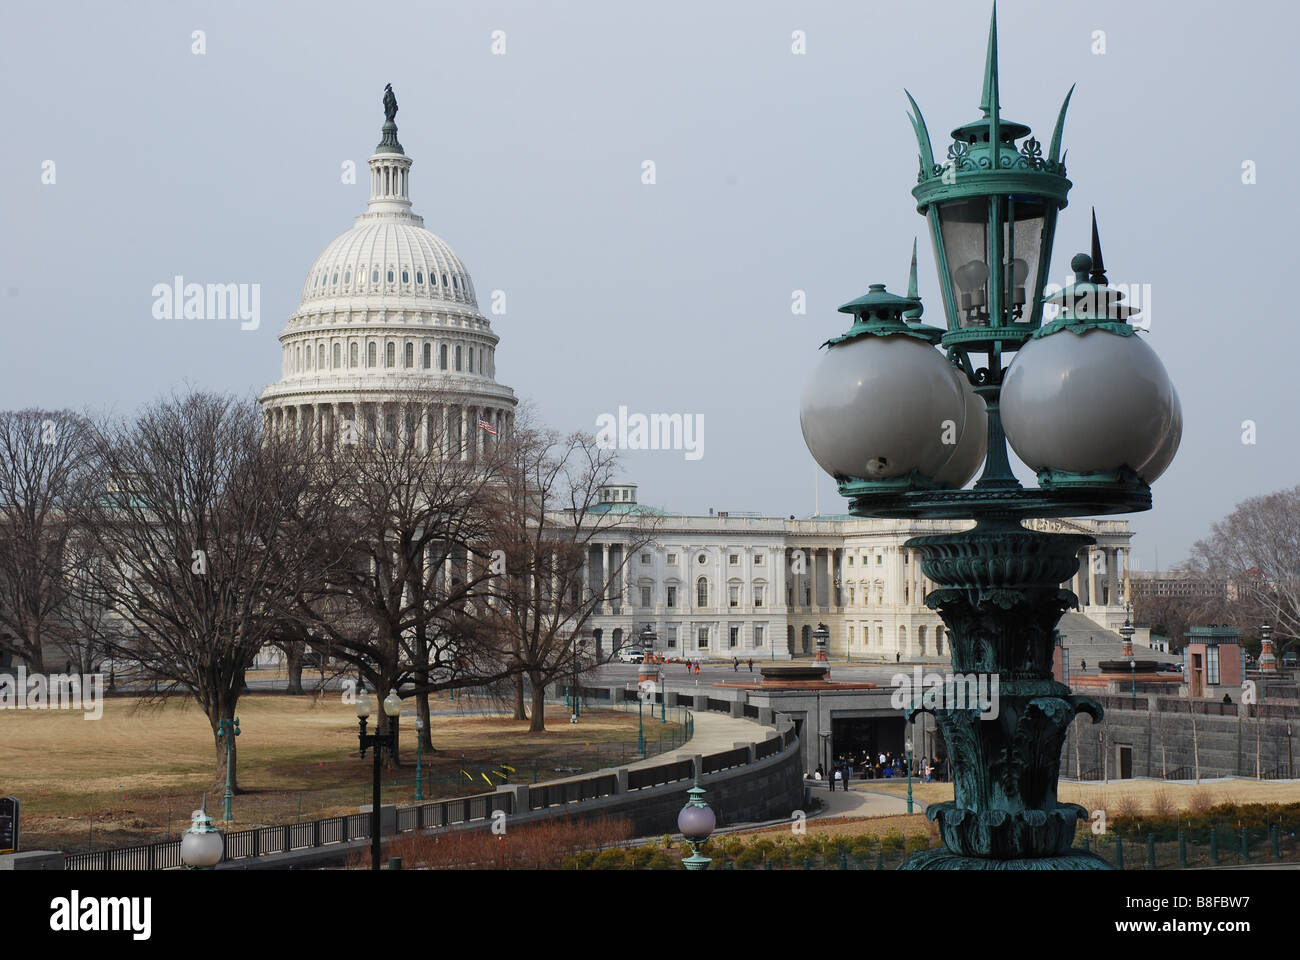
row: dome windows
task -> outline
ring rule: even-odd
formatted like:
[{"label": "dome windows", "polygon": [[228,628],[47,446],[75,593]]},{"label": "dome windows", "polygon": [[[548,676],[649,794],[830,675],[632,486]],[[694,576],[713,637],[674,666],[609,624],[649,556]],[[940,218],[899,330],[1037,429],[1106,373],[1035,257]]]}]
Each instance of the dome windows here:
[{"label": "dome windows", "polygon": [[350,284],[351,280],[351,274],[350,269],[345,271],[344,280],[344,284],[346,285]]},{"label": "dome windows", "polygon": [[379,273],[378,269],[374,269],[372,273],[372,284],[379,284]]},{"label": "dome windows", "polygon": [[356,368],[359,364],[359,348],[357,343],[354,342],[350,344],[349,353],[349,367]]},{"label": "dome windows", "polygon": [[411,342],[407,342],[404,347],[404,368],[414,368],[414,346]]},{"label": "dome windows", "polygon": [[416,281],[417,285],[423,285],[423,275],[422,271],[416,270]]},{"label": "dome windows", "polygon": [[385,353],[385,366],[390,368],[395,366],[395,345],[392,341],[386,342]]},{"label": "dome windows", "polygon": [[341,345],[338,343],[334,343],[332,349],[332,364],[333,368],[338,369],[341,365]]},{"label": "dome windows", "polygon": [[387,270],[387,283],[394,283],[394,272],[391,268]]},{"label": "dome windows", "polygon": [[440,369],[444,371],[448,370],[448,355],[449,349],[447,344],[442,344],[440,347]]},{"label": "dome windows", "polygon": [[455,350],[455,370],[458,372],[462,370],[462,349],[461,345],[456,345]]},{"label": "dome windows", "polygon": [[444,272],[442,275],[442,285],[444,288],[448,286],[448,280],[447,276]]},{"label": "dome windows", "polygon": [[372,341],[367,344],[367,366],[372,368],[376,366],[377,358],[377,346],[375,342]]},{"label": "dome windows", "polygon": [[457,276],[453,274],[452,277],[452,282],[453,288],[459,290],[459,285]]},{"label": "dome windows", "polygon": [[473,373],[475,368],[474,365],[474,347],[468,347],[468,361],[467,368],[468,372]]},{"label": "dome windows", "polygon": [[407,269],[403,269],[402,274],[402,283],[409,283],[409,273]]},{"label": "dome windows", "polygon": [[422,365],[424,369],[430,369],[431,365],[431,344],[426,342],[423,346],[422,355]]},{"label": "dome windows", "polygon": [[338,281],[338,273],[336,269],[333,274],[331,282],[333,285],[337,285]]}]

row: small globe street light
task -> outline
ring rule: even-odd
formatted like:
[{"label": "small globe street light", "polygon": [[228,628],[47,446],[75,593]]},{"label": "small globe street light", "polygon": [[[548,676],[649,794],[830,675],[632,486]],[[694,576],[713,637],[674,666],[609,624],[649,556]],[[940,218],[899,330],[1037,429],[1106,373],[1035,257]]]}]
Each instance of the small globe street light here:
[{"label": "small globe street light", "polygon": [[192,812],[192,827],[182,835],[180,855],[183,863],[187,869],[213,869],[222,858],[224,851],[224,836],[213,826],[213,822],[206,812],[206,794],[200,808]]},{"label": "small globe street light", "polygon": [[388,734],[367,733],[368,719],[373,711],[373,702],[369,694],[363,690],[358,697],[355,708],[359,721],[359,735],[360,755],[363,759],[367,750],[372,750],[373,764],[371,833],[372,871],[380,870],[381,842],[380,831],[380,801],[381,747],[395,752],[397,748],[397,720],[401,710],[401,697],[392,689],[382,702],[382,709],[390,721]]},{"label": "small globe street light", "polygon": [[708,868],[712,858],[704,857],[700,852],[716,826],[716,815],[704,799],[706,791],[700,787],[697,780],[694,786],[687,791],[689,799],[678,815],[678,828],[684,838],[691,846],[691,856],[683,859],[682,864],[689,870],[703,870]]}]

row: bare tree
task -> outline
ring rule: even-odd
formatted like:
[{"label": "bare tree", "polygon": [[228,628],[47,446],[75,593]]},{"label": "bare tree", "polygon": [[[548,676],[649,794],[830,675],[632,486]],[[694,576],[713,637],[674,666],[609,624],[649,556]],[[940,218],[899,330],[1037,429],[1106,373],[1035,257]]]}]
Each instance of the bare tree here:
[{"label": "bare tree", "polygon": [[104,424],[95,443],[109,482],[108,493],[90,501],[82,521],[102,561],[88,568],[93,587],[112,597],[115,612],[129,628],[129,639],[113,643],[114,656],[129,657],[165,683],[160,696],[187,691],[205,712],[213,732],[218,782],[225,776],[227,751],[217,734],[220,720],[234,717],[249,666],[283,621],[283,598],[296,595],[316,561],[292,535],[291,519],[318,515],[331,496],[327,478],[298,449],[261,437],[260,414],[252,401],[194,392],[153,403],[134,421]]},{"label": "bare tree", "polygon": [[92,431],[87,419],[68,411],[28,410],[0,412],[0,649],[20,657],[35,672],[45,672],[45,657],[57,645],[74,639],[76,626],[68,618],[64,555],[76,529],[74,517],[97,484],[97,468],[91,441]]},{"label": "bare tree", "polygon": [[1229,581],[1232,598],[1239,603],[1239,617],[1232,621],[1244,634],[1252,635],[1261,617],[1275,624],[1275,636],[1280,651],[1295,646],[1300,636],[1300,486],[1244,500],[1227,517],[1213,525],[1209,536],[1195,544],[1189,566],[1197,572],[1224,577]]},{"label": "bare tree", "polygon": [[[455,450],[436,430],[423,436],[410,420],[390,431],[331,445],[325,454],[335,496],[324,523],[304,516],[295,533],[330,570],[304,589],[297,601],[298,619],[314,649],[346,662],[381,698],[390,688],[416,700],[428,748],[428,692],[485,685],[509,677],[516,666],[482,622],[489,594],[490,490],[501,478],[494,444],[481,455]],[[432,402],[433,395],[412,393],[411,404]],[[387,716],[379,714],[380,732],[390,728]]]},{"label": "bare tree", "polygon": [[[510,638],[510,648],[520,671],[531,687],[530,732],[545,732],[544,689],[557,678],[588,670],[599,659],[599,650],[585,651],[581,638],[589,620],[604,603],[628,603],[621,586],[630,559],[651,540],[654,524],[653,514],[632,516],[611,510],[599,502],[600,489],[612,481],[616,455],[597,446],[594,438],[586,434],[561,435],[523,421],[517,425],[510,442],[502,447],[503,481],[492,490],[495,528],[490,539],[500,552],[492,590],[492,602],[483,615],[493,629]],[[614,535],[623,546],[621,563],[613,564],[593,580],[586,561],[591,546]],[[522,685],[516,687],[518,702],[522,700]]]}]

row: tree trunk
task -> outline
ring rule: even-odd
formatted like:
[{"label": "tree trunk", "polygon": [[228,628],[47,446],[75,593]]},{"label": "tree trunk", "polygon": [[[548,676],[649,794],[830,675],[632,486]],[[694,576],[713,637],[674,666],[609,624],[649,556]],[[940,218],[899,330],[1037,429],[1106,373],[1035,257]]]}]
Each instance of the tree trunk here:
[{"label": "tree trunk", "polygon": [[416,699],[417,714],[423,727],[420,736],[422,748],[426,751],[435,751],[431,739],[431,720],[428,693],[419,693]]},{"label": "tree trunk", "polygon": [[288,676],[288,684],[285,692],[292,694],[303,694],[302,679],[302,665],[304,649],[304,644],[297,642],[286,644],[286,664]]},{"label": "tree trunk", "polygon": [[532,716],[529,729],[529,733],[540,733],[545,731],[544,701],[545,689],[543,678],[537,674],[530,674],[529,679],[532,685]]},{"label": "tree trunk", "polygon": [[515,706],[513,719],[522,721],[530,719],[525,707],[524,688],[524,680],[522,674],[516,674],[514,678],[514,692]]}]

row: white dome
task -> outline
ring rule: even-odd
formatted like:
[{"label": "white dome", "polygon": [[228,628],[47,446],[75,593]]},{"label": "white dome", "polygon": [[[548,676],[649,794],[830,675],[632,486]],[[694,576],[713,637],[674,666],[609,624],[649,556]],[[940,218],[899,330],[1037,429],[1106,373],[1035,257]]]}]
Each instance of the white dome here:
[{"label": "white dome", "polygon": [[471,459],[475,449],[508,428],[518,401],[511,389],[495,380],[495,352],[499,340],[488,318],[479,311],[470,275],[449,245],[424,227],[422,218],[412,212],[410,194],[411,161],[396,138],[396,100],[386,96],[383,139],[369,160],[370,198],[366,209],[316,257],[307,274],[300,303],[281,334],[281,379],[264,390],[260,399],[272,430],[313,438],[313,442],[349,441],[352,431],[364,439],[399,434]]},{"label": "white dome", "polygon": [[361,222],[338,236],[325,247],[308,272],[302,295],[302,306],[309,309],[317,306],[317,301],[339,298],[350,300],[375,298],[412,297],[434,303],[464,307],[478,311],[470,276],[459,258],[443,240],[413,221],[418,218],[366,220],[364,214]]}]

